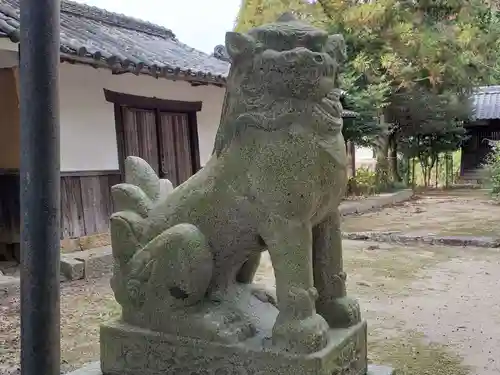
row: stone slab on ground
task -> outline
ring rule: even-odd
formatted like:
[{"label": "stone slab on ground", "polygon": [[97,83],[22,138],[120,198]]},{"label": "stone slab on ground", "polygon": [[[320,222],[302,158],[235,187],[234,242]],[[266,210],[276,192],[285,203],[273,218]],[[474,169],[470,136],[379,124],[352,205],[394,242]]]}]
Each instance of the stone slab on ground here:
[{"label": "stone slab on ground", "polygon": [[273,350],[271,346],[264,348],[261,335],[238,344],[226,344],[193,339],[146,330],[119,322],[101,325],[101,363],[103,373],[107,375],[162,375],[166,374],[185,375],[197,374],[210,375],[227,373],[231,374],[264,375],[278,374],[311,375],[328,375],[344,370],[353,375],[367,375],[367,358],[366,347],[367,329],[366,321],[347,329],[331,329],[327,347],[318,352],[310,354],[296,354]]},{"label": "stone slab on ground", "polygon": [[481,236],[451,236],[425,235],[397,232],[390,232],[368,231],[366,232],[347,232],[343,233],[343,238],[351,240],[371,241],[408,244],[419,243],[430,245],[454,246],[465,247],[496,248],[500,248],[500,238]]},{"label": "stone slab on ground", "polygon": [[377,196],[371,197],[357,201],[349,202],[343,202],[339,207],[340,212],[342,216],[364,213],[373,210],[400,203],[408,200],[413,197],[414,193],[411,189],[406,189],[395,192],[382,194]]},{"label": "stone slab on ground", "polygon": [[75,253],[75,258],[84,262],[85,264],[85,278],[98,278],[108,274],[112,271],[113,267],[114,261],[112,254],[112,250],[111,246],[105,246],[103,247],[95,248],[78,252]]},{"label": "stone slab on ground", "polygon": [[60,259],[60,264],[61,274],[68,280],[79,280],[85,278],[85,264],[82,260],[77,259],[70,255],[62,255]]},{"label": "stone slab on ground", "polygon": [[61,273],[69,280],[77,280],[87,278],[98,278],[107,275],[112,271],[113,265],[113,259],[111,245],[98,248],[73,252],[61,256]]}]

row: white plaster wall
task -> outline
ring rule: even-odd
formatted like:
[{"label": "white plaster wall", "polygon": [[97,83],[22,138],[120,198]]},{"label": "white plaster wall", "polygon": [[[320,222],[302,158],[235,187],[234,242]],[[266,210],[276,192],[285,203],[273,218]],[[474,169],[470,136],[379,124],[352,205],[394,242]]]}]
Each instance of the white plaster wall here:
[{"label": "white plaster wall", "polygon": [[355,149],[355,158],[358,159],[372,159],[373,157],[373,152],[372,148],[367,147],[363,147],[357,146]]},{"label": "white plaster wall", "polygon": [[118,163],[113,104],[105,101],[103,89],[136,95],[166,99],[188,101],[203,101],[202,111],[198,113],[198,128],[201,166],[203,166],[210,157],[216,132],[218,127],[225,89],[214,86],[203,86],[193,87],[188,83],[180,81],[175,82],[161,78],[157,79],[147,76],[136,76],[132,74],[112,75],[110,70],[102,69],[96,69],[86,66],[63,63],[60,68],[61,171],[99,170],[118,169]]},{"label": "white plaster wall", "polygon": [[18,65],[18,53],[14,51],[6,50],[0,48],[0,68],[10,68]]},{"label": "white plaster wall", "polygon": [[16,43],[12,42],[9,38],[5,37],[0,37],[0,50],[2,50],[13,51],[17,53],[18,49],[18,43]]}]

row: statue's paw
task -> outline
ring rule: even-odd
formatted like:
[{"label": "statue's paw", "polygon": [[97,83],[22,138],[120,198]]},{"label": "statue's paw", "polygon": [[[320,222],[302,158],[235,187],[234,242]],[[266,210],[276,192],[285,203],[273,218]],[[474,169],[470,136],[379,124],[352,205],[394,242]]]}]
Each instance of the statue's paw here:
[{"label": "statue's paw", "polygon": [[359,304],[357,300],[346,296],[345,297],[337,298],[326,301],[318,301],[317,306],[317,310],[326,320],[331,328],[344,328],[352,326],[360,322],[361,320],[361,316]]},{"label": "statue's paw", "polygon": [[195,331],[194,334],[203,339],[210,341],[215,341],[235,344],[246,340],[256,335],[256,328],[247,318],[240,313],[224,305],[215,305],[203,312],[202,316],[193,316],[194,320],[192,326]]},{"label": "statue's paw", "polygon": [[269,303],[274,306],[277,307],[277,299],[275,290],[272,290],[260,285],[252,285],[251,287],[251,291],[252,295],[262,302],[265,303]]},{"label": "statue's paw", "polygon": [[322,350],[327,344],[327,333],[329,328],[328,324],[323,317],[318,314],[316,314],[304,319],[292,319],[278,316],[277,320],[273,328],[272,341],[274,346],[289,352],[307,354],[316,352]]}]

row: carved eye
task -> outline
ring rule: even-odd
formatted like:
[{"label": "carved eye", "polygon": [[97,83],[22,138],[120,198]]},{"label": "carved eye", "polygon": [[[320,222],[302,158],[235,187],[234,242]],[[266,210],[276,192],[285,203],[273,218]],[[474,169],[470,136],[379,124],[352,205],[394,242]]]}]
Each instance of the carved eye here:
[{"label": "carved eye", "polygon": [[320,55],[316,55],[315,54],[314,59],[317,63],[323,63],[324,60],[322,56]]}]

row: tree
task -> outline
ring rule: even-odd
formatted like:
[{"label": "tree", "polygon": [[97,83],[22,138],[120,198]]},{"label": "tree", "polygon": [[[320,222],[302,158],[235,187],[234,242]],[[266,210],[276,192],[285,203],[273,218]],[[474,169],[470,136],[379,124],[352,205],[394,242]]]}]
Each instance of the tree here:
[{"label": "tree", "polygon": [[240,32],[244,32],[254,27],[269,23],[275,22],[279,16],[286,12],[293,12],[298,18],[305,19],[313,23],[315,22],[315,18],[318,14],[314,12],[314,8],[308,1],[302,0],[242,0],[239,12],[237,16],[235,31]]},{"label": "tree", "polygon": [[377,113],[383,110],[390,88],[385,82],[364,84],[364,87],[359,86],[359,74],[357,74],[351,69],[348,63],[340,79],[340,84],[345,93],[344,101],[345,107],[356,111],[359,115],[354,121],[350,120],[344,120],[343,133],[345,140],[354,142],[356,145],[367,146],[373,145],[374,139],[383,131],[377,117]]},{"label": "tree", "polygon": [[453,93],[446,92],[441,94],[432,93],[422,87],[415,87],[411,90],[406,90],[393,96],[391,104],[387,110],[395,116],[391,134],[391,138],[397,139],[400,150],[407,159],[418,158],[424,175],[424,184],[428,186],[432,171],[435,166],[440,154],[454,151],[458,148],[465,137],[465,131],[463,124],[470,112],[468,98],[464,96],[460,97]]},{"label": "tree", "polygon": [[[455,134],[464,132],[460,129],[462,115],[453,103],[465,103],[474,87],[500,79],[500,63],[497,53],[500,43],[500,24],[497,10],[486,0],[379,0],[375,1],[355,0],[291,0],[287,1],[271,0],[249,0],[242,3],[237,30],[243,30],[249,26],[274,21],[277,15],[285,9],[294,11],[302,17],[332,33],[342,33],[346,39],[349,60],[342,75],[342,88],[346,90],[353,109],[362,114],[362,120],[345,129],[346,138],[372,142],[377,146],[378,171],[382,175],[389,176],[389,151],[392,162],[393,180],[400,179],[397,175],[396,157],[403,147],[408,147],[410,140],[423,140],[439,149],[435,139],[430,143],[431,134],[439,134],[442,138],[448,130],[453,141]],[[416,106],[417,102],[426,106],[424,120]],[[405,119],[402,112],[398,108],[407,108],[413,115]]]},{"label": "tree", "polygon": [[[399,101],[399,107],[411,106],[416,103],[408,99],[403,105],[401,96],[417,87],[420,93],[428,96],[425,123],[450,130],[452,140],[455,128],[436,120],[440,115],[437,111],[446,111],[451,117],[462,116],[453,112],[454,106],[432,105],[436,95],[445,93],[455,101],[463,101],[476,85],[490,82],[495,73],[498,75],[496,51],[500,38],[497,16],[485,1],[473,0],[469,2],[437,0],[424,0],[408,1],[386,0],[373,2],[330,0],[317,0],[331,23],[331,28],[349,35],[352,71],[360,74],[360,86],[383,82],[390,89],[385,102]],[[377,137],[380,166],[378,170],[387,175],[389,151],[392,164],[393,179],[398,181],[397,168],[398,141],[402,133],[409,137],[412,129],[416,137],[422,122],[418,117],[419,113],[414,111],[410,121],[395,118],[395,113],[391,113],[393,107],[382,110],[380,121],[389,120],[386,137]],[[452,123],[460,127],[461,122]],[[442,129],[439,136],[445,136]]]},{"label": "tree", "polygon": [[[383,84],[369,83],[364,87],[360,87],[360,74],[349,67],[344,67],[345,74],[341,74],[341,88],[348,94],[345,98],[347,107],[359,113],[360,117],[354,121],[350,120],[344,121],[343,135],[346,141],[351,141],[359,145],[369,145],[371,141],[380,131],[379,125],[375,118],[376,109],[384,105],[384,93],[388,88]],[[236,21],[235,31],[242,32],[263,24],[273,22],[284,12],[291,12],[300,19],[303,19],[321,28],[325,28],[327,19],[321,7],[312,1],[304,0],[247,0],[242,2]],[[331,33],[340,31],[346,37],[342,31],[330,28]],[[352,48],[348,42],[348,49]]]}]

